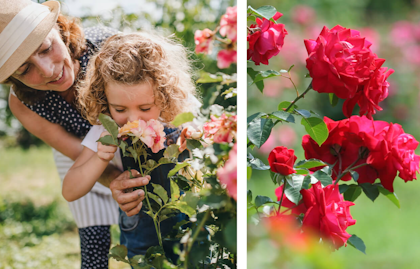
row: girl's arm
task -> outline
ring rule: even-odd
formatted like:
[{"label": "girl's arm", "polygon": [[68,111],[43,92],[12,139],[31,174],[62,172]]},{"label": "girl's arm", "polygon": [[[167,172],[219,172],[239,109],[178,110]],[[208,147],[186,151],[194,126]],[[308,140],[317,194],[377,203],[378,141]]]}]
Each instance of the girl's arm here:
[{"label": "girl's arm", "polygon": [[[32,111],[21,102],[17,97],[10,93],[9,98],[9,107],[14,115],[28,131],[45,142],[46,143],[74,161],[81,154],[83,147],[81,144],[81,139],[68,132],[61,126],[50,122]],[[122,173],[113,165],[110,163],[98,181],[108,188],[113,179],[117,178]]]},{"label": "girl's arm", "polygon": [[81,139],[68,132],[61,126],[50,122],[29,109],[14,95],[10,94],[9,99],[9,107],[14,115],[28,131],[40,139],[66,156],[74,160],[77,158],[82,151],[83,147],[81,144]]},{"label": "girl's arm", "polygon": [[[105,170],[112,159],[117,148],[116,146],[106,146],[98,143],[97,153],[87,147],[85,147],[80,155],[67,173],[64,179],[62,189],[62,194],[65,199],[70,202],[79,199],[88,193]],[[110,134],[107,132],[102,132],[101,137]]]}]

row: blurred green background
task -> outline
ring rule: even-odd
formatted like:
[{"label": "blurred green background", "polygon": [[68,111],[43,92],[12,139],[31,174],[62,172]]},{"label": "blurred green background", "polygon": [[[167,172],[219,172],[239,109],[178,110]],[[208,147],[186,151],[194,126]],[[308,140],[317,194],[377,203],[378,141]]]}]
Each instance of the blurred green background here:
[{"label": "blurred green background", "polygon": [[[374,119],[402,124],[406,133],[411,134],[420,141],[420,120],[418,111],[420,78],[420,1],[410,0],[398,1],[360,0],[338,1],[329,0],[275,1],[270,0],[262,1],[247,0],[254,9],[264,5],[271,5],[284,15],[276,22],[284,24],[289,34],[285,37],[285,44],[279,54],[271,59],[269,66],[248,64],[258,70],[272,70],[288,69],[291,65],[295,65],[292,71],[292,77],[300,92],[304,91],[310,82],[310,78],[304,78],[308,72],[305,67],[307,54],[303,39],[316,39],[324,25],[330,29],[336,25],[357,30],[373,44],[371,48],[380,58],[386,59],[385,66],[396,70],[388,79],[390,85],[388,98],[379,104],[384,109],[374,115]],[[344,247],[332,254],[334,259],[343,261],[342,268],[417,268],[420,261],[419,250],[420,234],[418,230],[420,223],[420,213],[418,209],[420,185],[417,181],[405,183],[398,177],[393,185],[402,205],[400,210],[383,196],[379,196],[374,203],[362,195],[355,201],[356,205],[351,208],[351,213],[357,224],[348,228],[349,234],[356,234],[365,241],[367,256],[350,246]],[[292,101],[297,95],[289,80],[285,78],[264,79],[265,86],[263,95],[255,86],[248,87],[248,116],[260,111],[269,113],[277,110],[277,105],[282,101]],[[252,154],[267,163],[268,153],[275,147],[281,145],[295,149],[299,161],[305,157],[301,146],[301,139],[305,132],[300,124],[282,124],[275,127],[269,140],[258,150],[253,150]],[[341,111],[343,100],[334,108],[328,103],[328,95],[311,91],[298,103],[299,107],[312,110],[335,120],[344,119]],[[275,188],[267,171],[259,172],[254,170],[252,177],[248,182],[248,189],[252,190],[254,196],[263,195],[276,199],[274,192]],[[249,252],[257,242],[249,242]]]},{"label": "blurred green background", "polygon": [[[11,114],[7,103],[9,88],[0,84],[0,243],[0,268],[44,268],[80,268],[80,252],[78,232],[66,203],[61,194],[60,180],[54,164],[51,149],[38,139],[27,132]],[[200,70],[213,73],[220,71],[230,74],[236,73],[236,65],[232,64],[228,69],[218,70],[216,63],[216,50],[210,55],[195,55],[194,32],[206,28],[215,29],[227,7],[236,5],[234,0],[187,0],[153,1],[149,0],[133,1],[104,0],[98,1],[66,0],[61,2],[63,14],[80,17],[84,27],[103,25],[126,32],[139,30],[158,31],[167,34],[175,33],[185,47],[189,48],[195,65],[198,79]],[[216,89],[206,85],[198,85],[205,105]],[[116,225],[112,229],[112,245],[119,243],[119,231]],[[236,98],[230,98],[227,102],[220,95],[215,102],[236,105]],[[110,268],[130,268],[111,259]]]}]

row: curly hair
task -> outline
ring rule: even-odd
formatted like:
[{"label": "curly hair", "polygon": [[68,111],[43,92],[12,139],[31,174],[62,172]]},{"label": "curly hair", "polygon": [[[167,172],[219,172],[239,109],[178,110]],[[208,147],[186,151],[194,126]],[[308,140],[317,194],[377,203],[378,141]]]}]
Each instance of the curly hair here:
[{"label": "curly hair", "polygon": [[[86,48],[86,43],[83,31],[79,24],[79,19],[67,17],[61,14],[58,15],[56,26],[60,33],[62,39],[64,43],[68,49],[71,59],[75,60],[80,58],[84,52]],[[13,89],[17,97],[22,101],[28,104],[33,104],[45,98],[45,91],[36,90],[27,86],[15,78],[10,77],[1,83],[13,85]]]},{"label": "curly hair", "polygon": [[122,33],[114,35],[107,40],[96,55],[91,58],[85,80],[78,86],[78,97],[82,115],[92,124],[98,124],[98,117],[100,113],[110,115],[105,89],[109,82],[133,85],[148,81],[152,82],[155,101],[161,111],[160,120],[167,123],[173,120],[177,114],[191,110],[191,105],[187,97],[197,95],[195,85],[192,78],[192,68],[187,49],[176,41],[173,35],[168,38],[144,32],[127,34]]}]

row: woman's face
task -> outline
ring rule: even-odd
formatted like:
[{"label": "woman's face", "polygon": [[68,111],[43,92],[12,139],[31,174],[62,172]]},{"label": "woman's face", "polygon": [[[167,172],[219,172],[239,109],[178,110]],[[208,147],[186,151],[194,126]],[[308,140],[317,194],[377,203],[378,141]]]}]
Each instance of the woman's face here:
[{"label": "woman's face", "polygon": [[75,69],[75,65],[71,58],[67,48],[63,42],[60,34],[57,29],[53,28],[43,42],[38,48],[15,72],[12,76],[24,84],[33,89],[42,90],[65,91],[71,87],[74,83],[76,75],[78,71],[78,65]]}]

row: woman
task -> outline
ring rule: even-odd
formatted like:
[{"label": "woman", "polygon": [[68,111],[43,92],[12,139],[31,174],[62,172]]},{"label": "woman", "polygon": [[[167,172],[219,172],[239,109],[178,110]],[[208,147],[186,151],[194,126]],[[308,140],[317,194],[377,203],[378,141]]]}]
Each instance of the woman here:
[{"label": "woman", "polygon": [[[11,84],[9,103],[11,111],[27,130],[44,141],[53,148],[55,160],[61,179],[78,156],[82,149],[80,142],[89,130],[91,126],[80,114],[76,106],[76,94],[75,87],[79,79],[82,79],[89,59],[105,39],[117,32],[111,29],[94,28],[83,32],[75,22],[61,15],[59,2],[49,1],[41,5],[27,0],[0,0],[0,60],[0,83]],[[143,191],[125,193],[123,189],[147,184],[148,180],[144,178],[129,179],[128,173],[123,173],[110,164],[100,180],[107,186],[115,177],[110,190],[97,183],[89,194],[69,205],[79,229],[81,245],[82,268],[108,268],[108,255],[110,243],[110,225],[118,222],[117,205],[111,196],[119,203],[120,208],[130,216],[139,212],[144,195]]]}]

